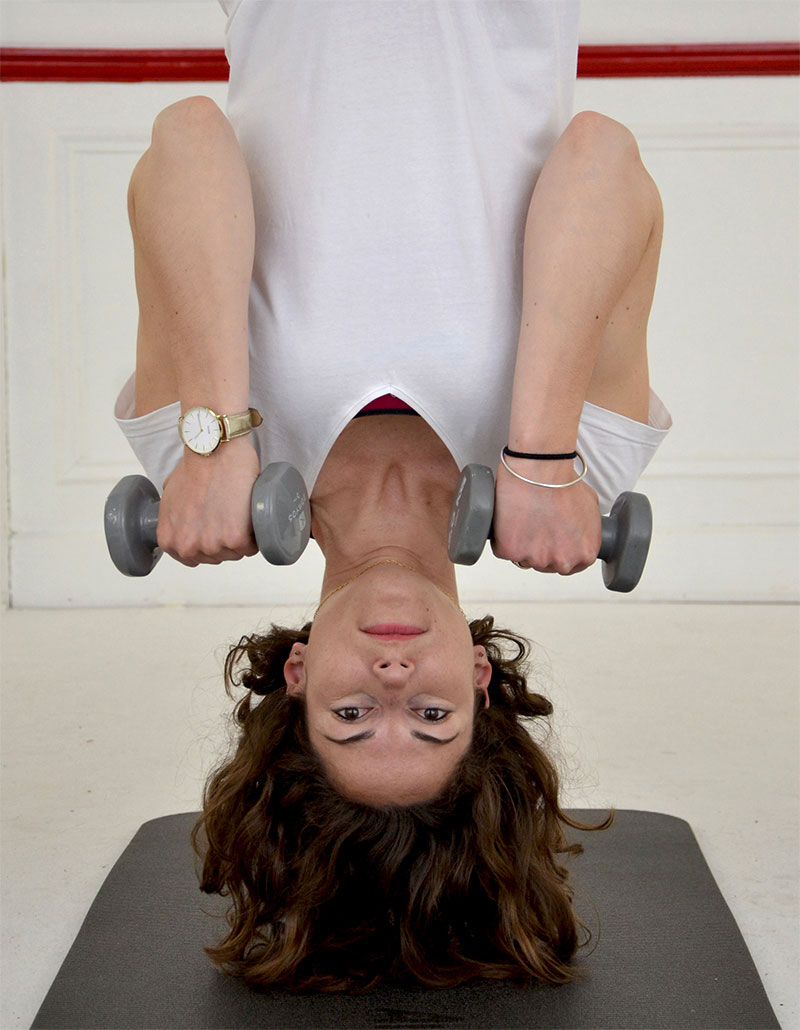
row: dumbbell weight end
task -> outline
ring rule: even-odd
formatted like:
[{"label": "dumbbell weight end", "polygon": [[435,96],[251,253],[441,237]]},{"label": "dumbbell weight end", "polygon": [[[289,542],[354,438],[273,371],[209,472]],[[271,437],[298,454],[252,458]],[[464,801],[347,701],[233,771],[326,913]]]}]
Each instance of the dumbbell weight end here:
[{"label": "dumbbell weight end", "polygon": [[652,508],[649,500],[645,495],[632,492],[623,492],[616,500],[609,515],[602,518],[602,541],[598,556],[603,562],[602,575],[607,589],[619,592],[629,592],[635,588],[641,578],[647,558],[652,534]]},{"label": "dumbbell weight end", "polygon": [[124,477],[113,489],[106,500],[104,515],[105,535],[110,556],[117,569],[126,576],[136,577],[148,575],[162,556],[162,551],[158,548],[156,534],[159,506],[159,495],[154,485],[144,476],[133,475]]},{"label": "dumbbell weight end", "polygon": [[262,556],[273,565],[290,565],[295,563],[303,553],[310,539],[311,523],[310,503],[306,486],[298,470],[286,462],[276,462],[267,466],[254,484],[251,501],[251,514],[255,538]]},{"label": "dumbbell weight end", "polygon": [[490,468],[476,464],[464,466],[452,503],[448,534],[448,554],[451,562],[464,565],[473,565],[478,561],[491,531],[494,506],[495,485],[493,472]]}]

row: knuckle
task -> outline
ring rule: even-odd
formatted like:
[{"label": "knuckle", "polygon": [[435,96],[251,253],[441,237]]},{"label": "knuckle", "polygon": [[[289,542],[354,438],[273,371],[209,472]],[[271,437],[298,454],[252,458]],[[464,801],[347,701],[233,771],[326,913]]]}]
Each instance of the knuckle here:
[{"label": "knuckle", "polygon": [[230,544],[231,549],[236,551],[243,555],[254,552],[255,544],[253,533],[248,529],[242,526],[232,537]]},{"label": "knuckle", "polygon": [[193,550],[184,550],[182,551],[176,551],[174,555],[179,562],[190,567],[195,567],[203,561],[202,555]]},{"label": "knuckle", "polygon": [[227,550],[230,554],[231,560],[237,560],[243,557],[252,555],[258,552],[252,533],[242,528],[240,528],[229,534],[224,542]]},{"label": "knuckle", "polygon": [[193,568],[197,566],[199,562],[196,556],[187,552],[183,552],[175,549],[164,550],[168,554],[177,562],[185,566]]},{"label": "knuckle", "polygon": [[163,545],[159,534],[159,545],[179,562],[194,567],[198,562],[200,549],[196,535],[189,533],[174,532],[165,533]]},{"label": "knuckle", "polygon": [[206,560],[210,561],[216,561],[217,557],[225,548],[221,543],[217,534],[207,531],[202,537],[199,544],[199,551],[206,556]]}]

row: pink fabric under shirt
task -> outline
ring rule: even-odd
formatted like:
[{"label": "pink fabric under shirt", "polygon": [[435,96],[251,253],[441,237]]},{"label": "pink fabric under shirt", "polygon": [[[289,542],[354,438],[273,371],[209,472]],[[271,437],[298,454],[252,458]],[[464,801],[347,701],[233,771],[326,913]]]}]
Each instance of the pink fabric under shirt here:
[{"label": "pink fabric under shirt", "polygon": [[386,394],[375,399],[362,408],[356,417],[373,414],[384,413],[406,413],[417,414],[407,403],[391,394]]}]

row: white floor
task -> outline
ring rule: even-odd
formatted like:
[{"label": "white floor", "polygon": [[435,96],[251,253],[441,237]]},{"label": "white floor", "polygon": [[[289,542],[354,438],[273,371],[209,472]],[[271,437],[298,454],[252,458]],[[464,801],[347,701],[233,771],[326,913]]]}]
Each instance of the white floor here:
[{"label": "white floor", "polygon": [[[496,620],[538,641],[536,681],[556,706],[554,746],[558,749],[569,806],[648,809],[687,819],[747,942],[783,1030],[800,1028],[798,929],[798,695],[800,636],[797,608],[773,606],[654,605],[612,599],[599,604],[493,605]],[[203,777],[225,742],[227,702],[219,680],[225,644],[271,620],[293,624],[307,613],[299,609],[261,610],[228,608],[83,611],[14,611],[3,614],[2,805],[2,1029],[29,1026],[105,875],[142,822],[161,815],[198,809]],[[470,605],[469,615],[483,614],[480,606]]]}]

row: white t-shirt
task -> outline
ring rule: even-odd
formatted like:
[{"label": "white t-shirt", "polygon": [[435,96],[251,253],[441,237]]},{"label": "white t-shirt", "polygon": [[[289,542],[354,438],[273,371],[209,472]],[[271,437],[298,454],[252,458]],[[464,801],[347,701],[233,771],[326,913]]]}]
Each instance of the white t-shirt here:
[{"label": "white t-shirt", "polygon": [[526,211],[542,164],[570,117],[577,56],[578,0],[220,0],[228,16],[226,51],[231,66],[227,112],[244,152],[252,181],[256,220],[256,256],[250,300],[251,401],[265,416],[258,440],[266,461],[287,460],[298,468],[311,490],[330,448],[350,419],[370,400],[390,392],[405,401],[429,422],[461,466],[472,461],[495,467],[506,438],[521,305],[522,251]]}]

